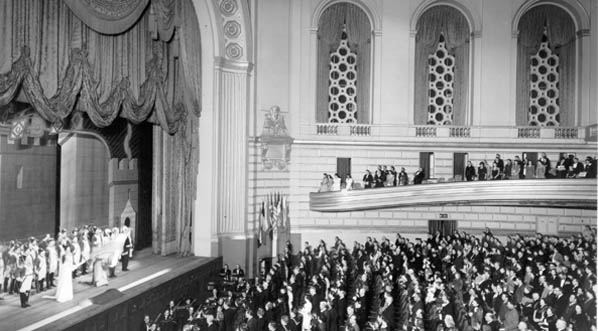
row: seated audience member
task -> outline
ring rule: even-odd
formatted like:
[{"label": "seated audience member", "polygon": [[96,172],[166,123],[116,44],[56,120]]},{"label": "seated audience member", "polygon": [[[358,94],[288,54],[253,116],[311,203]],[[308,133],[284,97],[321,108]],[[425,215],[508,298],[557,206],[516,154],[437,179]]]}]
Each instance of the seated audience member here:
[{"label": "seated audience member", "polygon": [[363,177],[363,183],[364,189],[369,189],[373,187],[374,179],[370,171],[371,170],[366,170],[366,174]]},{"label": "seated audience member", "polygon": [[489,179],[487,178],[488,174],[488,169],[485,162],[483,161],[481,161],[478,166],[478,171],[477,169],[478,175],[478,180],[483,181]]},{"label": "seated audience member", "polygon": [[331,185],[331,191],[340,191],[341,189],[341,179],[337,172],[336,174],[335,172],[334,178]]},{"label": "seated audience member", "polygon": [[402,186],[407,185],[408,185],[409,181],[409,178],[407,173],[404,167],[401,167],[401,170],[398,175],[398,185]]},{"label": "seated audience member", "polygon": [[584,165],[585,178],[596,178],[597,173],[596,158],[593,158],[589,156],[587,156],[585,160]]},{"label": "seated audience member", "polygon": [[393,186],[395,186],[396,178],[396,174],[397,174],[395,169],[394,166],[390,166],[388,170],[386,172],[386,178],[384,186],[388,187]]},{"label": "seated audience member", "polygon": [[502,179],[511,179],[512,177],[513,166],[513,162],[511,159],[507,159],[504,166],[504,171],[502,175]]},{"label": "seated audience member", "polygon": [[545,179],[546,177],[547,172],[545,164],[540,160],[538,160],[536,166],[536,175],[535,177],[539,179]]},{"label": "seated audience member", "polygon": [[386,177],[385,175],[379,167],[378,171],[377,169],[374,176],[374,187],[378,188],[380,187],[384,187],[384,184]]},{"label": "seated audience member", "polygon": [[425,174],[422,168],[418,168],[414,175],[413,184],[421,184],[425,177]]},{"label": "seated audience member", "polygon": [[573,160],[573,163],[569,166],[567,174],[567,178],[578,178],[579,174],[584,171],[584,165],[579,162],[578,158],[575,157]]},{"label": "seated audience member", "polygon": [[494,180],[498,180],[502,179],[502,175],[501,170],[499,166],[496,162],[494,162],[492,167],[491,174],[491,179]]},{"label": "seated audience member", "polygon": [[318,192],[326,192],[330,190],[330,187],[329,178],[328,174],[324,173],[323,176],[322,180],[320,184],[320,188],[319,188]]},{"label": "seated audience member", "polygon": [[345,189],[348,190],[353,190],[353,180],[350,174],[347,174],[345,180]]},{"label": "seated audience member", "polygon": [[557,164],[556,169],[556,177],[559,178],[566,178],[567,170],[568,172],[567,158],[563,157],[561,157]]},{"label": "seated audience member", "polygon": [[465,180],[467,181],[471,181],[475,180],[476,176],[476,170],[471,161],[467,161],[467,165],[465,169]]},{"label": "seated audience member", "polygon": [[526,163],[524,170],[524,174],[523,174],[525,179],[532,179],[537,178],[536,175],[536,169],[534,165],[532,160],[527,160]]}]

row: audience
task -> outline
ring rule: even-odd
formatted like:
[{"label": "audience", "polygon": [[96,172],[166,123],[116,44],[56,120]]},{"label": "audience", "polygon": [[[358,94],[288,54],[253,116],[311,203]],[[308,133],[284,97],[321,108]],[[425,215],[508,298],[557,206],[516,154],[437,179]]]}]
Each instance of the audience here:
[{"label": "audience", "polygon": [[[544,152],[535,164],[524,154],[523,160],[517,155],[512,159],[503,160],[500,154],[496,154],[491,169],[486,161],[479,161],[477,169],[471,161],[467,161],[463,177],[457,177],[453,180],[478,181],[491,180],[565,178],[596,178],[596,159],[588,155],[583,164],[572,154],[561,158],[555,168],[551,168],[551,163]],[[362,184],[354,182],[350,175],[346,175],[344,182],[337,173],[334,177],[325,173],[320,185],[319,192],[324,192],[345,190],[378,188],[382,187],[401,186],[411,184],[425,184],[426,175],[424,170],[420,168],[414,173],[411,181],[403,166],[399,172],[395,171],[395,166],[387,166],[379,165],[373,175],[368,168],[362,178]]]},{"label": "audience", "polygon": [[[315,330],[324,331],[347,330],[531,330],[596,330],[596,228],[586,227],[582,233],[567,239],[539,234],[527,237],[515,233],[502,241],[488,229],[481,235],[477,236],[457,231],[452,234],[433,233],[424,239],[412,241],[398,234],[394,241],[384,237],[379,241],[368,236],[364,243],[355,242],[351,250],[338,236],[330,246],[322,240],[314,247],[306,242],[303,251],[293,252],[289,242],[285,254],[272,266],[261,263],[258,277],[247,281],[242,276],[233,283],[227,265],[221,272],[221,280],[212,291],[212,296],[200,305],[188,298],[176,306],[171,302],[165,312],[154,320],[154,329],[197,330]],[[152,324],[146,316],[143,326]]]}]

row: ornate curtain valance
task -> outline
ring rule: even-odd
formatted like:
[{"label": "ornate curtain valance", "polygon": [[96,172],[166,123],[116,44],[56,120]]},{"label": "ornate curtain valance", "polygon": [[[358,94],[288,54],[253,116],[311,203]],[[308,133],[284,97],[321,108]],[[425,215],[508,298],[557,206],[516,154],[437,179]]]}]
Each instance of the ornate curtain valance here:
[{"label": "ornate curtain valance", "polygon": [[[109,126],[118,115],[136,124],[145,120],[158,124],[171,135],[177,130],[177,120],[183,116],[176,109],[194,110],[198,114],[199,79],[191,74],[186,84],[170,84],[174,79],[173,54],[178,53],[179,41],[173,39],[176,23],[180,25],[182,20],[174,19],[177,14],[187,17],[196,14],[189,0],[182,2],[188,7],[183,14],[176,0],[152,0],[152,9],[159,8],[150,13],[149,0],[123,1],[123,5],[137,3],[137,8],[143,9],[132,24],[124,33],[110,35],[99,33],[73,11],[69,1],[41,0],[8,0],[0,2],[0,38],[4,45],[0,52],[0,107],[15,99],[30,103],[43,118],[51,122],[64,122],[75,110],[87,113],[91,121],[98,127]],[[185,102],[186,107],[173,107],[175,100],[173,90],[185,90],[184,97],[195,102]],[[78,4],[106,4],[119,1],[84,0]],[[193,44],[191,34],[182,44],[186,46]],[[190,69],[199,71],[198,58]],[[194,60],[199,55],[188,55]],[[154,40],[157,34],[161,40]]]},{"label": "ornate curtain valance", "polygon": [[146,67],[146,80],[141,86],[139,95],[137,99],[130,88],[129,78],[124,78],[114,86],[107,99],[102,102],[96,88],[98,84],[93,77],[93,70],[87,59],[85,51],[73,49],[66,72],[56,93],[50,98],[46,97],[38,76],[33,72],[29,47],[23,47],[21,56],[13,64],[11,69],[8,73],[0,75],[0,106],[8,103],[14,98],[20,86],[28,100],[43,118],[52,123],[61,122],[75,110],[75,104],[78,109],[87,113],[91,121],[98,127],[105,127],[111,124],[119,115],[136,124],[148,119],[153,115],[153,121],[157,122],[164,130],[172,134],[176,131],[180,113],[174,114],[166,99],[163,88],[164,74],[161,68],[161,58],[156,53]]},{"label": "ornate curtain valance", "polygon": [[63,0],[74,14],[84,23],[96,31],[105,34],[119,34],[131,28],[139,19],[144,12],[150,0],[121,0],[117,1],[103,0]]}]

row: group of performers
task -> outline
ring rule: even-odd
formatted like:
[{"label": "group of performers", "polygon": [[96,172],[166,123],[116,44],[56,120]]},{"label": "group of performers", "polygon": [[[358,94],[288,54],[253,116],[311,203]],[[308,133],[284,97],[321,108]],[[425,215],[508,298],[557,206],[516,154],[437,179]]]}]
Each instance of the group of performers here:
[{"label": "group of performers", "polygon": [[73,280],[81,274],[87,274],[89,268],[93,267],[92,285],[98,287],[108,285],[108,277],[115,277],[115,272],[118,262],[122,259],[122,270],[127,271],[128,261],[132,254],[132,243],[129,229],[125,226],[118,228],[109,228],[103,229],[93,226],[85,226],[80,229],[74,229],[69,233],[63,228],[54,240],[48,233],[41,241],[33,237],[25,241],[11,241],[6,245],[0,244],[0,276],[4,278],[0,285],[0,301],[2,292],[10,294],[19,293],[22,308],[29,307],[29,296],[33,289],[38,293],[56,287],[55,295],[43,297],[53,299],[59,302],[65,302],[73,299]]}]

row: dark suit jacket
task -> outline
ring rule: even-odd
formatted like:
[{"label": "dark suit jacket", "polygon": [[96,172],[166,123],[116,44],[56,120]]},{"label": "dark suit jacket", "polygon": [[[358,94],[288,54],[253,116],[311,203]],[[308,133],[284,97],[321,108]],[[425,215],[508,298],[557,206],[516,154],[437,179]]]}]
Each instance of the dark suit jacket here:
[{"label": "dark suit jacket", "polygon": [[253,317],[247,321],[247,331],[258,331],[258,327],[256,318],[254,317]]}]

